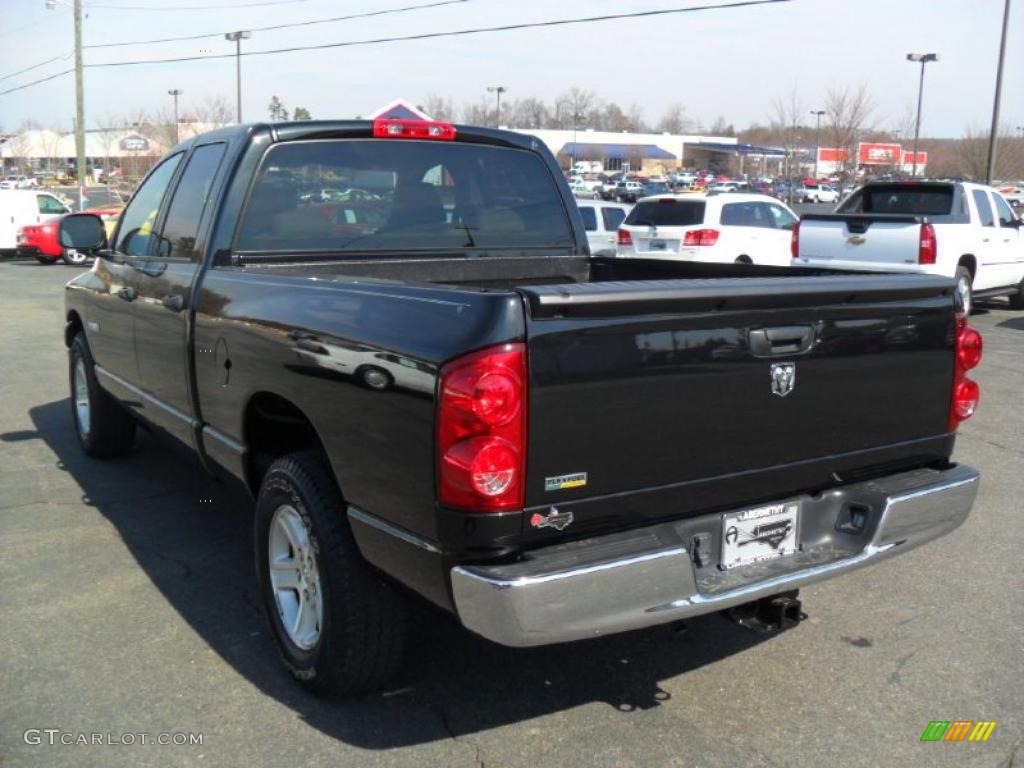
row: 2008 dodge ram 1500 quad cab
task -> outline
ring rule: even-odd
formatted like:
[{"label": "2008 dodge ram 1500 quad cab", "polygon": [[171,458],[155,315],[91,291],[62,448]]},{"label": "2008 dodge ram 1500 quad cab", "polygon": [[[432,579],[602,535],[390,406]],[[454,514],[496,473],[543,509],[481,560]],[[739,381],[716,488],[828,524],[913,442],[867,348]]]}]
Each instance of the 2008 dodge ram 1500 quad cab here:
[{"label": "2008 dodge ram 1500 quad cab", "polygon": [[416,594],[454,614],[468,629],[502,644],[528,646],[587,638],[755,603],[908,550],[953,530],[966,518],[977,491],[979,474],[950,460],[957,427],[976,407],[979,388],[966,374],[981,358],[981,337],[964,321],[952,279],[930,275],[864,275],[817,270],[588,257],[585,228],[553,156],[536,139],[502,131],[425,122],[349,121],[240,126],[203,135],[178,145],[152,170],[127,207],[108,244],[100,219],[77,213],[62,220],[62,244],[97,254],[94,266],[66,286],[72,420],[83,450],[101,458],[128,450],[138,421],[191,450],[212,474],[241,483],[255,496],[255,551],[262,601],[282,656],[294,676],[318,690],[347,692],[382,686],[401,660],[407,601]]}]

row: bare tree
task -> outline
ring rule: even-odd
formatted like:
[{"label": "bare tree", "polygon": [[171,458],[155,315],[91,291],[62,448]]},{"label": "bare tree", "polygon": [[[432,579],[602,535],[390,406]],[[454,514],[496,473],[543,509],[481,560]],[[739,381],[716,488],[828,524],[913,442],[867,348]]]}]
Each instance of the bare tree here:
[{"label": "bare tree", "polygon": [[599,102],[594,92],[574,86],[562,94],[556,99],[552,123],[551,127],[568,129],[573,127],[586,119],[589,113],[598,106]]},{"label": "bare tree", "polygon": [[494,124],[494,112],[492,108],[490,100],[482,97],[475,103],[467,103],[463,106],[462,113],[462,121],[468,124],[485,126]]},{"label": "bare tree", "polygon": [[774,112],[772,127],[779,137],[786,153],[783,173],[792,180],[798,169],[794,163],[796,149],[803,138],[803,124],[804,116],[808,111],[800,97],[800,93],[795,83],[787,96],[773,98],[772,107]]},{"label": "bare tree", "polygon": [[686,117],[685,108],[678,102],[673,102],[667,108],[658,122],[656,127],[658,131],[665,132],[672,134],[681,134],[689,130],[692,125],[692,121]]},{"label": "bare tree", "polygon": [[849,174],[856,170],[857,162],[857,146],[868,126],[868,119],[875,108],[868,94],[866,85],[863,84],[852,90],[846,86],[829,90],[825,100],[825,107],[827,123],[826,134],[830,146],[845,150],[846,158],[840,169],[840,177],[844,183]]},{"label": "bare tree", "polygon": [[634,103],[629,106],[627,113],[628,123],[627,129],[633,132],[645,133],[650,132],[650,128],[645,119],[643,107],[639,103]]},{"label": "bare tree", "polygon": [[456,111],[453,99],[450,97],[444,97],[434,94],[430,94],[424,99],[423,103],[419,108],[431,117],[436,120],[447,122],[453,122],[456,118]]},{"label": "bare tree", "polygon": [[235,123],[235,110],[223,96],[212,96],[206,98],[202,103],[192,105],[191,112],[197,122],[207,125],[211,130]]},{"label": "bare tree", "polygon": [[509,122],[514,127],[535,129],[547,127],[550,121],[550,110],[542,100],[533,97],[514,100],[510,106],[509,115]]},{"label": "bare tree", "polygon": [[104,176],[109,179],[111,168],[111,158],[112,150],[117,143],[119,130],[124,126],[124,119],[108,112],[94,121],[98,128],[98,140],[104,152]]}]

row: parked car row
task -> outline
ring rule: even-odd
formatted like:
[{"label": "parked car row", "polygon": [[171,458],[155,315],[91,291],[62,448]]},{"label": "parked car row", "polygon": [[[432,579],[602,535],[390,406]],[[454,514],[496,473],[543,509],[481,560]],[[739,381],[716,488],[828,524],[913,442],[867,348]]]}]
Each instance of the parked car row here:
[{"label": "parked car row", "polygon": [[39,186],[38,182],[36,178],[23,175],[9,175],[0,180],[0,190],[7,189],[33,189]]}]

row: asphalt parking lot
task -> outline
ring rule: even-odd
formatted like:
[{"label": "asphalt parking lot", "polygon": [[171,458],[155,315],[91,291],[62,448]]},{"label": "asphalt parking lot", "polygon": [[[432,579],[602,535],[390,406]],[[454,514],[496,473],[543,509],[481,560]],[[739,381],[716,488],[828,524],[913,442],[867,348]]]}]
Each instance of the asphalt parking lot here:
[{"label": "asphalt parking lot", "polygon": [[[393,690],[351,701],[325,702],[304,693],[283,673],[257,607],[248,508],[143,434],[133,455],[107,463],[88,459],[75,446],[69,415],[66,359],[62,336],[62,284],[76,273],[70,268],[19,261],[0,263],[0,683],[0,764],[64,766],[226,765],[389,766],[1010,766],[1024,763],[1024,440],[1024,315],[994,300],[971,319],[985,336],[985,357],[975,376],[983,388],[980,412],[961,429],[956,458],[981,469],[984,483],[968,523],[949,537],[893,560],[802,591],[807,621],[782,635],[755,635],[713,615],[689,622],[685,631],[662,628],[553,647],[513,651],[474,637],[443,617],[423,611],[406,668]],[[26,729],[54,729],[73,734],[202,733],[202,745],[27,745]],[[995,720],[998,724],[987,743],[920,743],[921,734],[930,720]]]}]

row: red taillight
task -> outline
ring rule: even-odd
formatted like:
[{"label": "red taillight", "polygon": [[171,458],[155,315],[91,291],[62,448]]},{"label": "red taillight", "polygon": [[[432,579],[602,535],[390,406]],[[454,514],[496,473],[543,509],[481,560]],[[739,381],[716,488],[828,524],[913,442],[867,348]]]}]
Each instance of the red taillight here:
[{"label": "red taillight", "polygon": [[444,140],[454,140],[456,133],[455,127],[451,124],[433,121],[393,119],[379,119],[373,121],[373,134],[375,138],[410,138]]},{"label": "red taillight", "polygon": [[980,399],[980,388],[976,382],[966,377],[966,372],[979,364],[982,355],[983,347],[981,334],[966,324],[966,318],[957,318],[957,327],[953,385],[950,411],[948,422],[948,431],[954,431],[960,423],[973,415]]},{"label": "red taillight", "polygon": [[715,229],[699,229],[686,232],[683,243],[684,246],[712,246],[716,244],[720,233]]},{"label": "red taillight", "polygon": [[936,264],[937,242],[934,227],[929,223],[922,223],[920,227],[918,264]]},{"label": "red taillight", "polygon": [[523,343],[509,343],[470,354],[448,364],[442,369],[437,411],[438,500],[446,506],[482,512],[522,508],[524,501],[527,402],[526,397],[526,349]]},{"label": "red taillight", "polygon": [[630,231],[623,229],[617,229],[617,244],[620,246],[632,246],[632,240]]},{"label": "red taillight", "polygon": [[795,259],[799,257],[799,237],[800,221],[796,221],[794,225],[791,234],[791,238],[790,249],[792,258]]}]

